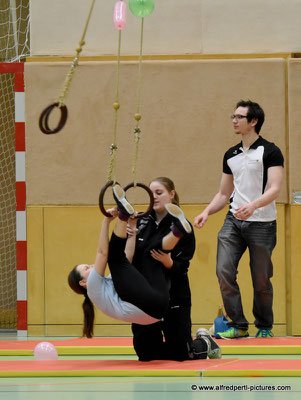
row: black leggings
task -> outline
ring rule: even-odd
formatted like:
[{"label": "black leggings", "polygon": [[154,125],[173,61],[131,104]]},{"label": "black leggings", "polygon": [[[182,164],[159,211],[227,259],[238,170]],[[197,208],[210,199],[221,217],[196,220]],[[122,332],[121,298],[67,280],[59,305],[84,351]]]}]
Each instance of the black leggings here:
[{"label": "black leggings", "polygon": [[169,299],[169,291],[168,286],[163,268],[156,260],[153,260],[149,257],[145,257],[145,263],[148,263],[153,272],[151,277],[145,278],[127,259],[124,251],[127,239],[121,238],[112,233],[109,249],[108,263],[115,289],[121,299],[134,305],[146,313],[154,318],[161,319],[168,309]]},{"label": "black leggings", "polygon": [[193,340],[191,334],[191,327],[190,306],[179,306],[169,309],[164,318],[164,320],[150,325],[146,325],[132,324],[133,340],[134,349],[140,361],[163,360],[170,360],[181,361],[195,359],[203,359],[207,358],[208,348],[206,343],[203,338]]}]

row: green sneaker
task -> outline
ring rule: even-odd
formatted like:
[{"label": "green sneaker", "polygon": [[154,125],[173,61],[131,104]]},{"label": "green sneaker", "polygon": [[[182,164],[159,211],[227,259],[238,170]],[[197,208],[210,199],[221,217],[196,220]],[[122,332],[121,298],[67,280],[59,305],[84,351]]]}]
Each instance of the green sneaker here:
[{"label": "green sneaker", "polygon": [[259,329],[255,337],[258,338],[263,338],[274,337],[274,335],[271,330],[267,329]]},{"label": "green sneaker", "polygon": [[234,327],[232,327],[227,330],[223,332],[219,332],[215,334],[216,339],[217,338],[224,339],[230,339],[244,337],[248,337],[249,335],[248,331],[246,330],[238,329]]}]

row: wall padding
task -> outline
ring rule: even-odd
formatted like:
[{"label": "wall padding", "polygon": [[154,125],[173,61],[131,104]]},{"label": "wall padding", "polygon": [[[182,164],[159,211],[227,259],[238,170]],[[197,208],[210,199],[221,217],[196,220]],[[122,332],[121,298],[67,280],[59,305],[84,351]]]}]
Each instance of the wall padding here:
[{"label": "wall padding", "polygon": [[[260,103],[266,112],[266,120],[261,134],[268,140],[275,141],[285,154],[286,143],[285,94],[285,77],[286,65],[283,59],[244,60],[150,61],[144,63],[143,70],[141,137],[139,151],[137,180],[147,183],[156,176],[169,175],[175,182],[184,204],[208,203],[218,189],[222,170],[222,158],[225,151],[240,140],[234,134],[230,117],[238,100],[249,98]],[[25,63],[26,94],[26,132],[28,205],[97,204],[99,191],[107,179],[110,145],[113,140],[113,103],[115,87],[116,64],[111,62],[85,62],[80,64],[74,76],[67,102],[69,117],[65,128],[57,135],[45,135],[39,130],[38,121],[41,110],[57,99],[69,67],[69,63]],[[132,180],[133,136],[138,66],[137,62],[126,62],[121,65],[120,107],[117,140],[117,180],[125,185]],[[286,184],[285,183],[278,202],[287,202]],[[133,196],[136,203],[145,203],[140,190]]]},{"label": "wall padding", "polygon": [[300,173],[301,169],[301,142],[300,138],[301,124],[300,118],[301,98],[301,60],[297,59],[289,59],[288,78],[288,92],[289,94],[288,99],[289,111],[288,115],[289,119],[289,162],[290,160],[289,167],[290,201],[292,202],[294,191],[301,191],[301,177]]}]

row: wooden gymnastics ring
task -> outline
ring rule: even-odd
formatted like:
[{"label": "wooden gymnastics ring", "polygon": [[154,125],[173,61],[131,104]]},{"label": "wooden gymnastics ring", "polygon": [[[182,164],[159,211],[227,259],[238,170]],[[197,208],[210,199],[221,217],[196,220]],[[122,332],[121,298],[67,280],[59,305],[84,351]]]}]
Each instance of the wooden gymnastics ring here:
[{"label": "wooden gymnastics ring", "polygon": [[133,182],[130,183],[124,187],[124,191],[126,192],[129,189],[136,186],[143,188],[148,194],[150,199],[150,202],[147,210],[143,213],[139,213],[137,217],[139,219],[147,216],[150,214],[153,208],[154,203],[154,199],[153,194],[149,187],[145,185],[142,183],[137,182],[136,184]]},{"label": "wooden gymnastics ring", "polygon": [[[58,102],[54,103],[53,103],[44,109],[40,116],[39,121],[39,126],[41,131],[45,134],[54,134],[59,132],[64,126],[67,120],[68,112],[67,107],[63,104],[60,108]],[[61,112],[61,117],[57,127],[53,129],[49,128],[48,120],[52,110],[57,107],[59,107]]]},{"label": "wooden gymnastics ring", "polygon": [[99,195],[99,207],[101,212],[107,217],[112,217],[112,215],[106,212],[106,211],[103,204],[104,196],[107,189],[114,184],[114,181],[110,180],[112,181],[108,181],[102,188]]}]

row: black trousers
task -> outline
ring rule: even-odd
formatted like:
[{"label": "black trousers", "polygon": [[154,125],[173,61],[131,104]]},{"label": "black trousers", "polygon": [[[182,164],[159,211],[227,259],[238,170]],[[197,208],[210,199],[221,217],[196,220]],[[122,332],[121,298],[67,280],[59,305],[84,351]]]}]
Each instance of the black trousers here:
[{"label": "black trousers", "polygon": [[124,252],[126,243],[126,239],[121,238],[112,233],[109,249],[108,263],[115,288],[117,293],[121,299],[134,305],[149,315],[160,320],[168,309],[169,299],[169,294],[168,285],[163,268],[156,260],[152,261],[149,257],[144,260],[151,265],[146,266],[153,271],[151,276],[145,277],[130,263],[126,257]]},{"label": "black trousers", "polygon": [[206,342],[201,339],[193,340],[191,334],[191,326],[190,307],[177,306],[169,309],[163,321],[150,325],[146,325],[132,324],[133,340],[134,349],[140,361],[163,360],[170,360],[181,361],[195,359],[203,359],[207,358],[208,349]]}]

